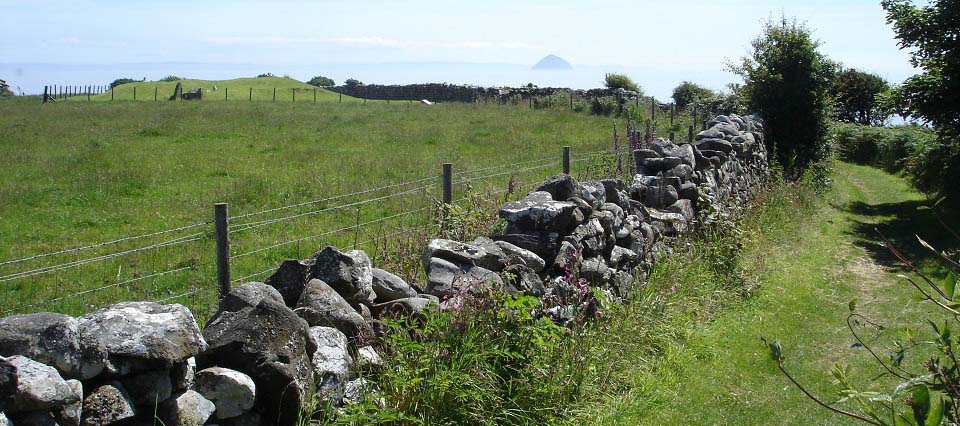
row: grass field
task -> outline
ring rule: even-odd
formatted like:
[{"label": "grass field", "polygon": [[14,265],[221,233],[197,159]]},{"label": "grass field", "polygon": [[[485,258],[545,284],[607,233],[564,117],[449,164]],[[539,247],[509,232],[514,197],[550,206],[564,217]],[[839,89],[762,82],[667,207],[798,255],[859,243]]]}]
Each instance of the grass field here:
[{"label": "grass field", "polygon": [[[854,382],[869,390],[891,391],[893,383],[864,349],[856,344],[845,323],[850,300],[858,300],[857,311],[884,326],[882,331],[857,326],[857,331],[883,358],[892,353],[892,343],[910,334],[926,335],[926,318],[941,318],[939,311],[919,299],[919,293],[895,275],[903,272],[879,243],[874,228],[879,228],[938,279],[945,274],[912,237],[917,233],[941,249],[958,247],[928,213],[916,209],[926,201],[902,179],[873,168],[839,164],[833,190],[806,212],[795,207],[768,209],[763,217],[747,220],[747,236],[743,255],[745,277],[759,286],[754,296],[746,299],[731,298],[710,283],[700,283],[702,267],[682,261],[650,281],[657,288],[676,288],[676,294],[661,301],[651,325],[649,308],[639,307],[634,318],[621,319],[610,344],[616,348],[597,363],[612,371],[595,391],[607,396],[589,403],[575,423],[621,425],[648,424],[740,424],[817,425],[860,424],[819,407],[781,376],[760,337],[782,342],[790,372],[816,395],[829,402],[839,399],[829,371],[836,364],[849,366]],[[907,356],[904,367],[918,372],[927,357],[922,351]],[[857,411],[849,402],[840,407]]]},{"label": "grass field", "polygon": [[[325,242],[344,247],[430,222],[439,184],[440,163],[453,162],[457,181],[493,175],[470,183],[471,187],[502,193],[513,176],[516,193],[529,191],[531,185],[560,170],[561,146],[572,146],[575,173],[584,172],[584,153],[610,148],[613,123],[623,129],[624,121],[561,110],[534,110],[519,106],[457,104],[361,103],[201,102],[64,102],[42,105],[35,97],[0,102],[0,164],[6,172],[0,191],[0,285],[7,287],[0,297],[0,311],[49,309],[76,314],[112,301],[132,299],[171,299],[202,310],[204,302],[176,296],[201,288],[208,302],[214,289],[212,226],[213,203],[228,202],[231,217],[427,177],[431,180],[234,220],[230,226],[239,227],[294,215],[303,215],[231,234],[233,252],[238,255],[306,236],[315,237],[236,259],[232,267],[234,278],[261,279],[284,258],[309,255]],[[198,223],[187,230],[13,263],[20,258]],[[145,245],[153,248],[87,263],[88,258],[141,249]],[[347,208],[333,207],[383,196],[383,201]],[[368,226],[357,226],[413,210],[417,213]],[[467,185],[456,184],[455,195],[462,197]],[[348,226],[353,228],[335,234],[317,235]],[[106,288],[74,297],[77,292],[102,287]],[[38,307],[30,304],[51,299],[59,299]],[[406,192],[404,197],[387,197],[395,192]],[[157,278],[152,274],[179,269]]]},{"label": "grass field", "polygon": [[[363,103],[361,99],[345,96],[289,78],[279,77],[256,77],[225,80],[206,80],[186,79],[181,81],[184,92],[202,89],[204,102],[226,101],[258,101],[297,102],[312,103],[316,92],[316,102]],[[109,90],[98,95],[90,96],[89,101],[150,101],[165,101],[173,94],[177,81],[150,81],[122,84],[113,89],[113,93]],[[66,99],[70,102],[88,102],[87,96],[77,96]]]}]

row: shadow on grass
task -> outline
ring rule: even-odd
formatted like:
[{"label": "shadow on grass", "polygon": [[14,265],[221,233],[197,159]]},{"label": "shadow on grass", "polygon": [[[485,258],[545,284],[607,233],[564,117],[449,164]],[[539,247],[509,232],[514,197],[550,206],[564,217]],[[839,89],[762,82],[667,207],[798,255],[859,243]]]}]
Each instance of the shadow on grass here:
[{"label": "shadow on grass", "polygon": [[[884,235],[909,259],[921,268],[936,267],[940,260],[935,254],[923,247],[917,239],[917,235],[939,250],[953,251],[960,247],[960,243],[954,235],[940,223],[932,211],[920,208],[931,205],[927,200],[911,200],[891,203],[870,204],[858,201],[846,205],[843,210],[866,219],[854,218],[854,227],[850,233],[856,238],[855,243],[866,250],[875,262],[885,267],[901,270],[905,268],[884,245],[877,230]],[[955,206],[941,207],[937,208],[940,218],[954,231],[960,230],[960,210]]]}]

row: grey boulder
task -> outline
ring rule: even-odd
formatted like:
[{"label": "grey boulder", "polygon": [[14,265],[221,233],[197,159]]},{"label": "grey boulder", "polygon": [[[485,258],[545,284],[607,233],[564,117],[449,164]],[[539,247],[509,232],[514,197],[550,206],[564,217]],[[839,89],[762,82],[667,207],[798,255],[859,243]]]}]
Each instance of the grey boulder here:
[{"label": "grey boulder", "polygon": [[214,403],[206,399],[196,391],[188,390],[179,395],[166,401],[159,409],[159,416],[165,426],[199,426],[205,424],[215,411],[216,407]]},{"label": "grey boulder", "polygon": [[63,377],[85,380],[96,376],[104,369],[106,362],[106,352],[94,335],[81,335],[79,321],[67,315],[52,313],[35,313],[37,314],[16,315],[0,319],[0,356],[22,355],[39,362],[55,367]]},{"label": "grey boulder", "polygon": [[426,292],[442,298],[451,296],[468,291],[476,290],[484,286],[492,285],[496,288],[502,288],[503,282],[498,274],[490,270],[477,266],[453,263],[439,258],[431,258],[429,265]]},{"label": "grey boulder", "polygon": [[258,406],[262,407],[265,416],[283,425],[295,424],[300,410],[313,386],[311,358],[317,348],[309,335],[309,325],[284,305],[265,300],[255,307],[245,308],[239,311],[224,313],[206,326],[204,334],[211,348],[197,357],[197,367],[203,369],[214,366],[227,368],[245,373],[255,381],[258,396]]},{"label": "grey boulder", "polygon": [[152,302],[124,302],[109,306],[80,318],[80,334],[96,337],[109,356],[107,369],[113,374],[123,375],[139,371],[166,367],[174,362],[192,357],[206,349],[207,345],[191,312],[180,304],[163,305]]},{"label": "grey boulder", "polygon": [[545,260],[535,253],[517,246],[507,241],[496,241],[495,243],[501,250],[504,255],[506,265],[510,265],[521,264],[537,272],[542,271],[546,266]]},{"label": "grey boulder", "polygon": [[291,307],[295,306],[300,297],[303,290],[309,280],[314,263],[314,259],[302,260],[293,259],[282,262],[278,270],[265,281],[266,284],[278,290],[287,306]]},{"label": "grey boulder", "polygon": [[224,311],[233,312],[248,307],[255,306],[265,299],[271,300],[278,303],[285,303],[282,294],[274,287],[266,284],[257,282],[250,282],[233,288],[220,302],[219,311]]},{"label": "grey boulder", "polygon": [[12,403],[6,410],[13,412],[47,410],[77,402],[82,398],[82,394],[74,385],[63,379],[55,368],[22,356],[16,355],[5,360],[13,367],[16,386]]},{"label": "grey boulder", "polygon": [[120,382],[126,390],[134,406],[152,409],[170,397],[174,393],[169,371],[165,370],[154,370],[119,378]]},{"label": "grey boulder", "polygon": [[369,332],[369,326],[362,316],[337,292],[320,279],[312,279],[305,288],[294,312],[306,321],[309,326],[323,326],[336,328],[352,339],[357,338]]},{"label": "grey boulder", "polygon": [[349,378],[353,363],[352,358],[349,353],[347,337],[338,330],[327,327],[311,327],[310,331],[311,337],[316,343],[317,349],[312,358],[313,372],[316,384],[317,396],[321,401],[331,401],[338,402],[343,396],[344,388]]},{"label": "grey boulder", "polygon": [[550,231],[563,231],[574,225],[583,218],[576,204],[564,201],[555,201],[548,192],[539,191],[530,194],[521,200],[505,204],[499,211],[499,216],[518,228],[525,230]]},{"label": "grey boulder", "polygon": [[408,297],[415,297],[418,293],[401,278],[389,272],[376,268],[372,268],[372,283],[373,289],[376,295],[376,302],[381,303]]},{"label": "grey boulder", "polygon": [[224,419],[238,417],[253,408],[256,398],[256,387],[252,378],[244,373],[226,368],[218,367],[211,367],[197,372],[196,378],[195,391],[215,405],[215,418]]},{"label": "grey boulder", "polygon": [[499,256],[494,252],[489,252],[479,245],[471,244],[445,239],[433,239],[426,247],[422,256],[423,267],[427,270],[431,258],[438,258],[453,262],[464,263],[482,267],[491,270],[498,270],[502,267]]},{"label": "grey boulder", "polygon": [[343,252],[331,246],[328,246],[315,255],[315,262],[312,277],[322,280],[335,290],[349,302],[354,303],[368,303],[373,301],[375,297],[372,285],[372,268],[370,258],[361,250],[354,250]]},{"label": "grey boulder", "polygon": [[85,426],[110,425],[117,424],[135,416],[134,405],[124,387],[118,382],[112,382],[96,388],[83,399],[82,419],[81,424]]}]

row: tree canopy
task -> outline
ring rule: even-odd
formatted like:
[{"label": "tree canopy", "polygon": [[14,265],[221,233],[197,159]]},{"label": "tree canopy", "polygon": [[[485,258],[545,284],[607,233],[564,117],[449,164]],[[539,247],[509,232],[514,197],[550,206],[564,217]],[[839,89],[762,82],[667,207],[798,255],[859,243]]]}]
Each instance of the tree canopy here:
[{"label": "tree canopy", "polygon": [[672,97],[677,108],[681,109],[685,109],[690,105],[695,103],[698,101],[708,99],[717,96],[715,92],[703,86],[687,81],[683,81],[678,86],[673,89]]},{"label": "tree canopy", "polygon": [[307,82],[307,84],[319,87],[326,87],[335,86],[336,84],[334,80],[324,76],[315,76]]},{"label": "tree canopy", "polygon": [[892,24],[901,49],[910,49],[910,62],[915,67],[920,68],[922,72],[907,79],[893,92],[891,98],[893,106],[903,115],[920,119],[930,123],[944,135],[956,141],[960,134],[960,61],[960,2],[953,0],[934,0],[930,5],[918,8],[907,0],[883,0],[881,4],[887,13],[887,23]]},{"label": "tree canopy", "polygon": [[732,71],[743,77],[744,81],[741,91],[748,109],[758,112],[764,120],[766,138],[771,151],[790,177],[797,177],[810,165],[824,158],[827,153],[829,106],[828,91],[836,65],[817,50],[820,43],[813,39],[811,33],[802,23],[782,17],[779,21],[770,20],[764,23],[762,34],[752,41],[750,53],[742,59],[740,64],[731,64]]},{"label": "tree canopy", "polygon": [[879,97],[890,88],[889,84],[880,76],[851,68],[840,71],[835,77],[831,86],[830,93],[833,99],[834,117],[840,121],[870,125],[882,125],[890,115],[889,110],[880,103]]},{"label": "tree canopy", "polygon": [[622,89],[639,93],[641,93],[639,86],[627,76],[622,74],[609,73],[605,75],[605,86],[609,89]]}]

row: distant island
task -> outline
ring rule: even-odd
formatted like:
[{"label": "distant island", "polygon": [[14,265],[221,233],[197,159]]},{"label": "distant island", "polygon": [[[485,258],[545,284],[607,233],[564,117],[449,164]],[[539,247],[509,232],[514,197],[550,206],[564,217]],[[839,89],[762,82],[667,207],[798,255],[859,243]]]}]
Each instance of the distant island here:
[{"label": "distant island", "polygon": [[532,67],[533,70],[572,70],[573,68],[567,61],[555,55],[551,54],[545,57]]}]

